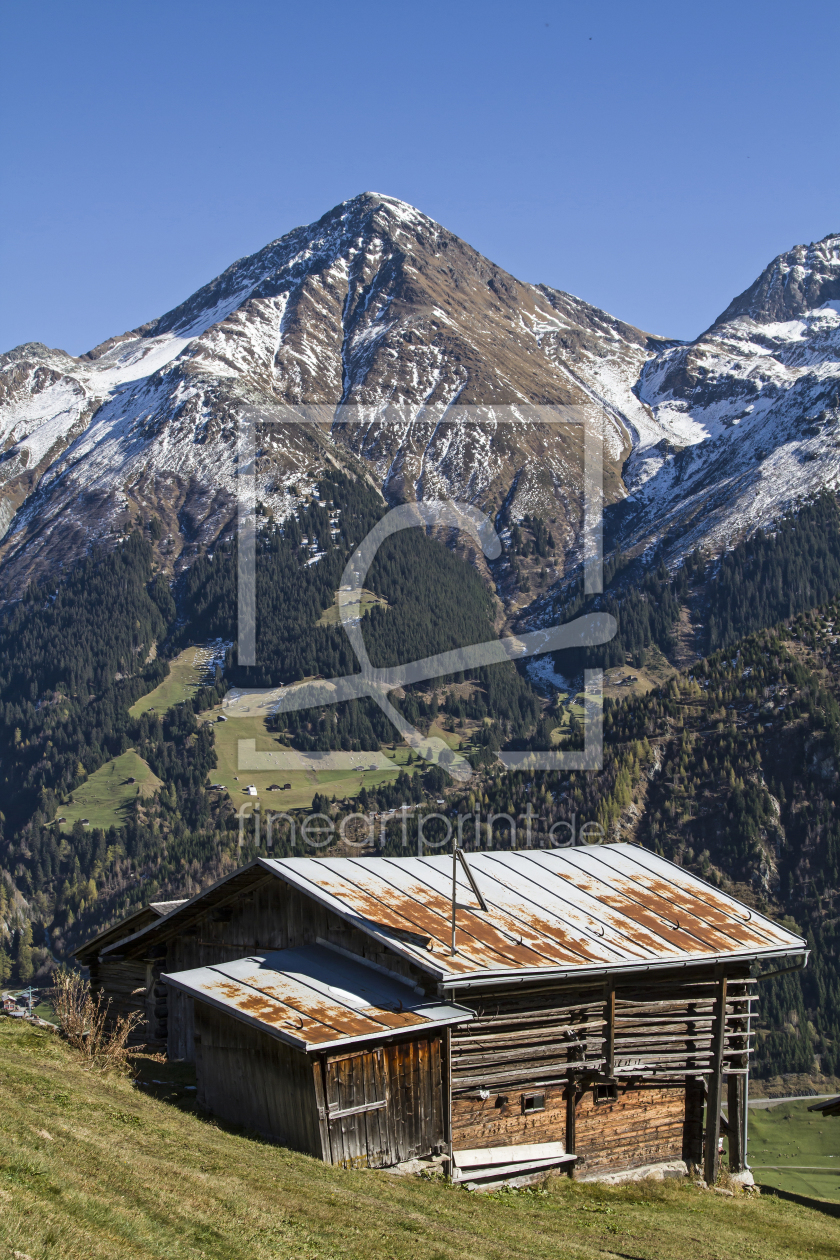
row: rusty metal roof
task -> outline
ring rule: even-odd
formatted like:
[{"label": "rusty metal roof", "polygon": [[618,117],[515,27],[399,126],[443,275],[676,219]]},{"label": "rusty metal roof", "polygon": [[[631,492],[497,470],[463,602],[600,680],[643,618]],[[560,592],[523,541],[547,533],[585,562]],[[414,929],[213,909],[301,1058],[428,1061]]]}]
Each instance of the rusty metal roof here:
[{"label": "rusty metal roof", "polygon": [[641,847],[624,843],[567,848],[467,853],[468,863],[488,908],[482,911],[462,870],[458,870],[456,955],[451,955],[452,856],[259,859],[222,880],[155,923],[110,946],[103,952],[138,953],[177,934],[213,906],[230,903],[265,879],[281,878],[448,987],[501,979],[513,982],[532,977],[576,975],[781,957],[805,952],[806,941],[694,875]]},{"label": "rusty metal roof", "polygon": [[209,966],[164,975],[160,978],[179,990],[306,1052],[422,1031],[471,1020],[473,1012],[451,1004],[431,1003],[409,982],[387,976],[328,947],[318,944],[259,954]]},{"label": "rusty metal roof", "polygon": [[348,858],[259,860],[278,875],[448,985],[493,978],[650,968],[656,966],[781,956],[805,951],[804,940],[671,862],[633,844],[614,844],[546,850],[477,852],[468,854],[470,868],[488,908],[481,910],[463,872],[458,871],[456,955],[451,954],[452,855],[399,858]]}]

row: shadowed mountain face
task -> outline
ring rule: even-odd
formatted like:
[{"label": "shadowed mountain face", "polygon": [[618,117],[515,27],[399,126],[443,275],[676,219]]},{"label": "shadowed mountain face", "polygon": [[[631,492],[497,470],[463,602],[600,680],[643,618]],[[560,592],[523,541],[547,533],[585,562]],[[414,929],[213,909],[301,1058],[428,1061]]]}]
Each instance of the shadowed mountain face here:
[{"label": "shadowed mountain face", "polygon": [[[169,536],[163,552],[176,570],[233,528],[241,419],[256,417],[256,497],[280,520],[309,496],[313,478],[330,463],[373,478],[389,501],[449,497],[469,500],[507,524],[529,513],[550,520],[559,547],[553,577],[561,578],[580,557],[583,418],[604,429],[605,499],[618,507],[624,546],[642,548],[660,540],[673,558],[704,539],[716,545],[769,519],[804,489],[831,481],[840,469],[834,434],[838,374],[838,237],[783,255],[690,347],[645,334],[570,295],[520,282],[409,205],[365,193],[237,263],[174,310],[134,331],[115,337],[78,359],[33,343],[0,357],[0,595],[14,598],[27,580],[82,553],[92,541],[117,534],[137,516],[159,515]],[[309,424],[290,422],[291,407],[308,407]],[[547,423],[561,414],[579,423]]]}]

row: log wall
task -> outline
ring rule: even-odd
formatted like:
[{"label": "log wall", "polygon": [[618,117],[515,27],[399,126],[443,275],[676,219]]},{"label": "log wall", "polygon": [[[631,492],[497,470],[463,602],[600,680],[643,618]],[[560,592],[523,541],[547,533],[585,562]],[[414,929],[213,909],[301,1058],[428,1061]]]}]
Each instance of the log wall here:
[{"label": "log wall", "polygon": [[[706,976],[626,977],[585,985],[533,986],[529,989],[459,990],[458,1000],[476,1010],[476,1020],[451,1030],[452,1138],[455,1150],[563,1140],[581,1159],[581,1172],[619,1171],[644,1164],[683,1159],[696,1166],[703,1157],[703,1078],[713,1065],[713,1014],[718,982],[711,968]],[[742,974],[727,981],[724,1070],[734,1074],[747,1073],[753,982]],[[615,1081],[618,1096],[614,1102],[595,1102],[595,1084]],[[528,1109],[529,1095],[541,1094],[542,1110]],[[567,1114],[570,1087],[577,1098],[573,1119]]]},{"label": "log wall", "polygon": [[[561,1084],[572,1074],[598,1073],[608,1077],[656,1079],[709,1073],[713,1056],[712,1037],[715,979],[646,979],[642,982],[633,979],[587,986],[557,985],[518,989],[458,991],[458,1000],[476,1010],[476,1020],[452,1030],[452,1089],[456,1097],[475,1096],[484,1089],[498,1093]],[[729,980],[726,1013],[724,1071],[746,1073],[750,1049],[748,1023],[752,1010],[754,981],[741,977]]]},{"label": "log wall", "polygon": [[452,1097],[452,1142],[455,1150],[514,1145],[529,1143],[566,1141],[566,1110],[565,1089],[562,1085],[544,1089],[545,1110],[529,1113],[522,1112],[522,1091],[506,1089],[502,1092],[491,1092],[486,1100],[476,1097]]},{"label": "log wall", "polygon": [[575,1154],[579,1157],[574,1174],[584,1176],[606,1172],[613,1173],[660,1162],[680,1160],[683,1154],[686,1113],[684,1085],[659,1086],[643,1084],[634,1087],[619,1081],[617,1101],[609,1103],[596,1103],[594,1086],[587,1089],[577,1102],[575,1121]]}]

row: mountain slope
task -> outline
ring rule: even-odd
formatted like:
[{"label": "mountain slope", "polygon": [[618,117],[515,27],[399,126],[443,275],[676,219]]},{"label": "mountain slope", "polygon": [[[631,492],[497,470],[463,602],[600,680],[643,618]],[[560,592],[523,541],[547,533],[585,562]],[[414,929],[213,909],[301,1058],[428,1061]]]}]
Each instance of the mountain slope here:
[{"label": "mountain slope", "polygon": [[622,1237],[633,1238],[629,1253],[675,1260],[696,1253],[696,1233],[715,1237],[718,1255],[743,1253],[745,1233],[760,1240],[763,1260],[794,1260],[806,1253],[827,1255],[840,1244],[840,1223],[824,1210],[756,1195],[730,1199],[671,1181],[608,1187],[551,1177],[544,1189],[501,1195],[469,1194],[440,1179],[336,1168],[207,1119],[190,1099],[194,1076],[189,1065],[134,1060],[135,1084],[127,1075],[95,1072],[55,1035],[8,1018],[0,1023],[0,1191],[3,1197],[0,1234],[6,1255],[61,1256],[63,1260],[138,1260],[163,1255],[178,1260],[285,1260],[289,1257],[317,1257],[321,1260],[364,1260],[374,1253],[405,1260],[424,1254],[437,1260],[457,1260],[465,1254],[496,1260],[519,1254],[540,1259],[560,1255],[581,1260],[613,1253]]},{"label": "mountain slope", "polygon": [[[298,508],[327,462],[367,475],[391,502],[448,496],[469,499],[509,524],[529,513],[550,520],[557,544],[550,580],[562,579],[580,562],[582,463],[580,427],[534,423],[533,406],[568,407],[605,429],[605,496],[618,540],[629,551],[661,548],[672,563],[700,544],[715,552],[776,517],[800,497],[840,481],[840,236],[783,254],[692,344],[650,336],[568,294],[515,279],[417,210],[392,198],[366,192],[238,262],[169,313],[76,358],[31,342],[0,357],[0,598],[15,598],[28,580],[82,554],[92,541],[122,533],[135,516],[159,515],[167,533],[161,553],[176,571],[233,529],[241,420],[257,417],[256,495],[279,520]],[[289,423],[289,407],[308,407],[309,424]]]},{"label": "mountain slope", "polygon": [[682,440],[656,441],[656,428],[636,445],[624,474],[631,497],[624,507],[626,541],[649,544],[665,540],[666,551],[676,559],[700,542],[714,553],[775,519],[801,497],[840,485],[840,235],[833,235],[814,245],[798,247],[779,258],[693,344],[672,346],[644,365],[636,389],[640,402],[650,409],[659,429],[682,433]]},{"label": "mountain slope", "polygon": [[[249,409],[259,415],[258,493],[282,517],[295,503],[287,492],[331,460],[361,456],[391,500],[452,494],[498,507],[510,493],[531,508],[564,509],[568,546],[574,547],[580,516],[580,429],[540,431],[530,424],[500,426],[498,408],[529,404],[575,405],[594,414],[589,393],[550,351],[553,336],[570,324],[558,316],[548,292],[520,283],[420,213],[394,200],[367,193],[336,208],[313,226],[296,230],[231,268],[170,313],[77,359],[30,344],[2,357],[2,523],[14,522],[2,547],[7,592],[31,575],[33,553],[43,553],[45,564],[69,557],[79,534],[87,538],[121,527],[135,511],[162,513],[178,550],[210,544],[232,520],[237,454],[237,420]],[[619,419],[609,423],[607,493],[621,497],[620,468],[631,442]],[[477,425],[440,424],[442,411],[454,403],[482,408]],[[320,425],[277,425],[285,405],[316,407]],[[342,406],[353,424],[332,424],[337,406]],[[378,413],[385,404],[401,409],[386,422]]]}]

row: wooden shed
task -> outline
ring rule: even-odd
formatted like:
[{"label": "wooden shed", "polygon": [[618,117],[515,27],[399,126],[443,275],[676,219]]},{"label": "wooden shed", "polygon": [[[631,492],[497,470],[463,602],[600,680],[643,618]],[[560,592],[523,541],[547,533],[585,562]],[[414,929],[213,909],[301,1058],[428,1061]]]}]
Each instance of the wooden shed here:
[{"label": "wooden shed", "polygon": [[[77,961],[88,969],[92,996],[96,998],[101,993],[108,1002],[107,1020],[110,1025],[117,1019],[134,1011],[142,1011],[145,1020],[128,1040],[131,1045],[155,1043],[165,1046],[166,1030],[157,1017],[156,1007],[165,1012],[166,990],[160,987],[153,965],[140,958],[125,959],[112,953],[102,957],[103,952],[123,939],[138,932],[184,904],[183,900],[150,902],[84,944],[75,954]],[[164,1004],[160,1008],[161,994]]]},{"label": "wooden shed", "polygon": [[[331,1161],[383,1164],[444,1149],[454,1177],[479,1181],[566,1164],[583,1178],[702,1167],[708,1180],[716,1177],[724,1084],[729,1098],[729,1168],[744,1170],[747,1088],[756,985],[749,972],[757,961],[805,959],[804,940],[670,862],[636,846],[617,844],[552,850],[477,852],[464,857],[259,859],[162,917],[101,948],[99,967],[145,965],[168,997],[155,1006],[158,1033],[166,1026],[169,1056],[196,1060],[200,1094],[208,1108]],[[384,1112],[385,1131],[358,1126],[351,1142],[333,1135],[331,1116],[359,1107]],[[403,1141],[396,1138],[392,1115],[409,1106],[428,1118]],[[325,984],[345,990],[352,1019],[320,1005]],[[239,1073],[237,1090],[222,1086],[226,1071]],[[360,1041],[344,1045],[357,1019]]]},{"label": "wooden shed", "polygon": [[196,1002],[194,1041],[200,1103],[208,1109],[330,1162],[352,1166],[383,1167],[446,1148],[442,1056],[443,1031],[450,1025],[473,1018],[469,1009],[430,1000],[409,981],[346,957],[327,946],[318,944],[286,949],[162,977],[168,985]]}]

